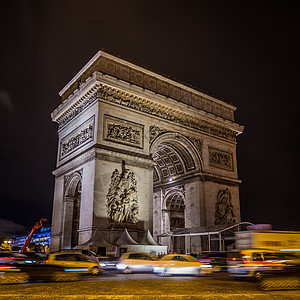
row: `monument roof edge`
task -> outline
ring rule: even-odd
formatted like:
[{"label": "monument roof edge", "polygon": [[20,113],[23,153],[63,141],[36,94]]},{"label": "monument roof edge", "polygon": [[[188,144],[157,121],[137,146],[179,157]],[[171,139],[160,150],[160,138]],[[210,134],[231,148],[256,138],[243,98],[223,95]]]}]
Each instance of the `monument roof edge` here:
[{"label": "monument roof edge", "polygon": [[103,51],[99,50],[84,66],[64,87],[59,93],[60,96],[62,96],[65,92],[87,69],[102,55]]},{"label": "monument roof edge", "polygon": [[84,66],[65,86],[58,94],[62,97],[63,95],[72,85],[75,82],[79,79],[81,75],[85,73],[89,68],[92,65],[101,57],[109,59],[121,64],[125,65],[129,67],[142,72],[149,75],[149,76],[153,76],[160,79],[175,85],[186,90],[191,91],[215,102],[221,103],[226,106],[229,107],[234,111],[238,108],[236,106],[224,100],[219,99],[215,97],[198,90],[197,88],[189,86],[188,84],[181,83],[180,81],[174,80],[168,77],[147,69],[147,68],[143,67],[119,57],[108,53],[103,51],[104,50],[99,50]]}]

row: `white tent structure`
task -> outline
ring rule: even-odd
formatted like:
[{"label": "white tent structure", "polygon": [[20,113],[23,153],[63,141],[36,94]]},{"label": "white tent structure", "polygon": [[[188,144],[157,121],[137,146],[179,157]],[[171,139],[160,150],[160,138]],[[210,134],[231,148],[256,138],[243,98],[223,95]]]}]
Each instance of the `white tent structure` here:
[{"label": "white tent structure", "polygon": [[138,245],[138,243],[132,238],[127,229],[126,227],[124,231],[122,234],[118,240],[117,240],[115,244],[120,247],[123,248],[125,248],[130,245]]},{"label": "white tent structure", "polygon": [[148,230],[146,234],[140,243],[140,245],[153,245],[158,246],[159,244],[155,241],[150,232],[148,228]]},{"label": "white tent structure", "polygon": [[148,231],[143,239],[139,245],[130,235],[127,229],[125,229],[123,233],[116,243],[121,249],[121,252],[145,252],[157,256],[162,253],[167,253],[167,246],[162,246],[155,242],[149,230]]},{"label": "white tent structure", "polygon": [[84,243],[80,245],[79,246],[79,247],[84,246],[88,246],[105,247],[113,247],[115,246],[111,244],[106,241],[103,237],[102,233],[100,231],[96,230],[90,239]]},{"label": "white tent structure", "polygon": [[[109,243],[103,238],[102,232],[96,230],[90,239],[76,247],[78,249],[85,249],[92,250],[98,254],[100,250],[101,255],[108,256],[106,255],[116,256],[117,254],[116,252],[117,248],[116,246]],[[101,248],[103,249],[98,249]]]}]

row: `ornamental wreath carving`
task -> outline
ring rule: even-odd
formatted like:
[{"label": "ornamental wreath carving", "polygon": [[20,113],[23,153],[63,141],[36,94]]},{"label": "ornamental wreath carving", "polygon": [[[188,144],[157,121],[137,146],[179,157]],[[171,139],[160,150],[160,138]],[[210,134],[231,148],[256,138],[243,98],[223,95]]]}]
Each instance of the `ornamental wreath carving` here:
[{"label": "ornamental wreath carving", "polygon": [[230,191],[226,188],[225,190],[220,190],[217,197],[217,201],[215,207],[215,225],[217,225],[234,224],[235,222],[234,208],[231,201],[231,195]]},{"label": "ornamental wreath carving", "polygon": [[125,166],[123,163],[121,175],[116,168],[111,177],[111,181],[109,186],[109,190],[106,197],[107,199],[107,211],[108,217],[112,222],[129,223],[137,223],[139,210],[138,203],[137,188],[137,184],[134,173],[125,168]]}]

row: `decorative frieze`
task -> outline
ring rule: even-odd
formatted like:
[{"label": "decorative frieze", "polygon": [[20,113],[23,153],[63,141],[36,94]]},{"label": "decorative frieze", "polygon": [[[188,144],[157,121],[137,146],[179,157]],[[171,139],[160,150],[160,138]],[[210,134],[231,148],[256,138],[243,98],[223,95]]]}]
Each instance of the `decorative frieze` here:
[{"label": "decorative frieze", "polygon": [[232,153],[217,149],[210,147],[209,148],[209,165],[215,167],[223,169],[230,171],[233,171],[233,157]]},{"label": "decorative frieze", "polygon": [[57,121],[59,125],[59,129],[61,129],[63,127],[72,120],[84,110],[98,99],[98,95],[99,91],[98,89],[95,91],[90,95],[86,97],[83,97],[73,106],[64,114],[60,117]]},{"label": "decorative frieze", "polygon": [[104,139],[110,141],[127,145],[140,148],[143,148],[144,131],[144,127],[143,125],[132,122],[114,117],[105,114],[104,119]]},{"label": "decorative frieze", "polygon": [[60,160],[64,158],[71,153],[93,140],[94,130],[94,116],[93,116],[69,134],[66,137],[62,138],[60,145]]},{"label": "decorative frieze", "polygon": [[211,134],[223,138],[230,141],[236,141],[236,136],[235,132],[231,130],[194,117],[190,115],[151,101],[147,99],[141,97],[135,96],[129,93],[106,86],[102,85],[99,90],[99,97],[104,100],[109,102],[114,103],[149,114],[169,121],[195,129],[199,130],[208,134]]}]

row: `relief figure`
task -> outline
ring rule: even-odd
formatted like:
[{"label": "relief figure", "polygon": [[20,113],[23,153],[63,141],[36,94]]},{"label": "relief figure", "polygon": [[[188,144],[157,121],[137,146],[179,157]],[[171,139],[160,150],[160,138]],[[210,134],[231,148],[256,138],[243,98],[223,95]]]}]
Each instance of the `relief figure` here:
[{"label": "relief figure", "polygon": [[215,205],[215,225],[219,225],[234,224],[235,222],[235,218],[233,205],[231,201],[231,195],[230,191],[226,188],[225,190],[220,190],[217,197],[217,201]]},{"label": "relief figure", "polygon": [[129,223],[138,223],[138,214],[139,210],[138,207],[137,184],[134,173],[129,171],[128,169],[123,168],[121,175],[116,168],[111,177],[111,181],[107,195],[107,209],[108,217],[112,222]]}]

